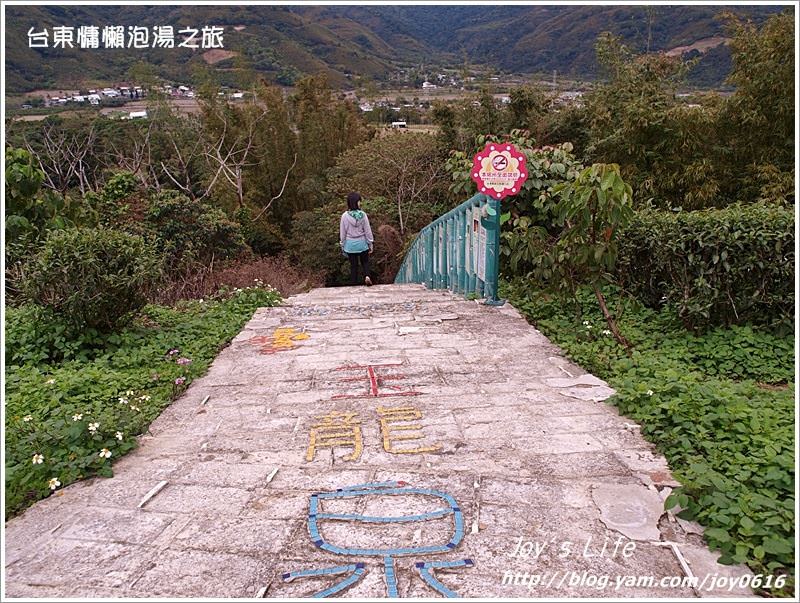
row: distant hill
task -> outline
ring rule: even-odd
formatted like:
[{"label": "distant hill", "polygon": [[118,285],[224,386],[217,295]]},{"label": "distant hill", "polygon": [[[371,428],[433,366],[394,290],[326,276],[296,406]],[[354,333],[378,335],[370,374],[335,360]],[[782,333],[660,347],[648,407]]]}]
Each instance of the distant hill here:
[{"label": "distant hill", "polygon": [[[459,67],[466,62],[501,72],[527,74],[556,72],[573,78],[591,79],[598,75],[593,46],[599,32],[612,31],[638,50],[646,47],[649,34],[651,49],[665,51],[724,34],[718,16],[727,7],[711,6],[419,6],[195,6],[88,6],[10,6],[6,8],[6,92],[24,92],[43,87],[78,88],[87,83],[122,81],[131,65],[142,59],[156,66],[157,74],[174,81],[189,82],[194,64],[210,64],[224,83],[235,84],[240,55],[250,66],[270,80],[287,85],[302,74],[325,73],[334,86],[350,87],[356,75],[384,81],[400,66]],[[225,26],[225,49],[231,52],[210,54],[182,49],[111,50],[65,49],[29,49],[27,30],[58,25],[110,25]],[[713,46],[707,50],[701,43],[702,58],[693,77],[696,84],[715,87],[722,83],[731,65],[726,45]],[[731,8],[760,22],[781,7],[738,7]]]}]

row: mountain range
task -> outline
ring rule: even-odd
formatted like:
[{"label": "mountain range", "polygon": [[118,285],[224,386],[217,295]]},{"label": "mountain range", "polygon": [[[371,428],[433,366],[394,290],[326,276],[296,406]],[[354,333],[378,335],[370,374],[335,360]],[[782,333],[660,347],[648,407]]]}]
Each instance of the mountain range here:
[{"label": "mountain range", "polygon": [[[413,5],[360,5],[274,6],[168,6],[50,5],[6,7],[6,93],[18,93],[53,87],[81,88],[90,85],[126,80],[129,68],[141,60],[153,65],[158,76],[174,81],[190,81],[194,65],[206,64],[216,71],[221,81],[235,86],[236,74],[244,64],[276,83],[289,84],[303,74],[325,73],[334,87],[352,88],[356,77],[386,82],[401,69],[429,70],[470,67],[499,74],[557,74],[574,79],[591,80],[599,75],[593,46],[599,33],[611,30],[636,50],[670,51],[688,46],[688,52],[702,57],[691,76],[691,83],[711,88],[722,84],[731,65],[721,14],[728,9],[759,22],[782,8],[765,6],[629,6]],[[134,49],[28,48],[28,31],[62,26],[98,25],[148,26],[173,25],[176,31],[184,26],[223,25],[225,51],[174,49]]]}]

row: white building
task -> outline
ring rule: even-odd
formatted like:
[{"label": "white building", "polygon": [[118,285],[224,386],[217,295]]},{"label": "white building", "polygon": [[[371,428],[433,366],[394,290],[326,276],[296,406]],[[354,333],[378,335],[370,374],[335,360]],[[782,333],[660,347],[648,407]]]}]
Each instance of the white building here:
[{"label": "white building", "polygon": [[87,96],[87,100],[93,105],[99,105],[101,99],[99,94],[92,93]]},{"label": "white building", "polygon": [[140,118],[145,119],[148,117],[146,109],[141,111],[134,111],[129,113],[128,119],[136,119]]},{"label": "white building", "polygon": [[392,122],[391,123],[391,127],[394,128],[399,129],[403,129],[407,128],[407,123],[404,121],[394,121]]},{"label": "white building", "polygon": [[437,85],[427,81],[425,81],[424,83],[423,81],[422,88],[425,89],[433,89],[437,88]]}]

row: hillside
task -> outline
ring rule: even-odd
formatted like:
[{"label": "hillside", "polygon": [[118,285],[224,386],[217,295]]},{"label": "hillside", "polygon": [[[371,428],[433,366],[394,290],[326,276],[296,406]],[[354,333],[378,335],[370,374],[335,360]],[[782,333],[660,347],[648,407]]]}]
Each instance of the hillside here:
[{"label": "hillside", "polygon": [[[428,68],[463,65],[484,66],[499,72],[530,74],[557,72],[574,78],[591,79],[597,76],[593,45],[598,34],[607,30],[622,36],[630,45],[644,50],[649,35],[652,50],[669,50],[723,34],[719,15],[725,7],[710,6],[644,7],[596,6],[224,6],[202,7],[136,6],[12,6],[6,8],[6,92],[23,92],[45,87],[80,87],[81,83],[120,81],[132,65],[141,60],[154,64],[159,75],[171,80],[190,81],[194,65],[211,63],[223,82],[235,85],[237,69],[243,62],[268,79],[286,85],[302,74],[326,73],[334,86],[351,87],[353,76],[365,76],[378,80],[387,80],[402,65],[423,65]],[[225,49],[232,52],[223,58],[203,59],[201,50],[173,49],[28,49],[27,29],[41,30],[43,26],[88,24],[200,26],[210,24],[225,26]],[[708,87],[721,84],[730,66],[726,46],[716,46],[705,53],[695,71],[695,82]],[[780,7],[736,8],[759,21]]]}]

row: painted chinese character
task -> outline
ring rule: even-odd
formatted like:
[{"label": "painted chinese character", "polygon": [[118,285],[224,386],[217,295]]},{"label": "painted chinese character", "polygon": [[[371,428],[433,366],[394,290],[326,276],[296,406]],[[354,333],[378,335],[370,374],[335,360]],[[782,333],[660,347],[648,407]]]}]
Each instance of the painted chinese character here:
[{"label": "painted chinese character", "polygon": [[29,48],[47,48],[49,45],[49,34],[46,28],[40,32],[34,32],[33,27],[28,30]]},{"label": "painted chinese character", "polygon": [[421,440],[425,437],[422,431],[422,425],[414,422],[422,419],[422,412],[416,408],[411,406],[390,408],[378,407],[377,411],[380,417],[380,425],[384,451],[395,454],[419,454],[429,452],[435,452],[441,449],[441,445],[421,446],[413,448],[401,448],[397,446],[397,442],[416,441]]},{"label": "painted chinese character", "polygon": [[223,33],[224,29],[222,27],[214,26],[206,26],[202,28],[202,48],[223,48]]},{"label": "painted chinese character", "polygon": [[153,39],[152,46],[160,48],[174,48],[174,30],[172,26],[153,26]]},{"label": "painted chinese character", "polygon": [[127,47],[137,49],[148,48],[149,44],[149,31],[146,27],[136,26],[128,26],[128,43]]},{"label": "painted chinese character", "polygon": [[123,26],[104,26],[101,35],[102,42],[105,48],[125,48],[125,41],[124,37],[125,31]]},{"label": "painted chinese character", "polygon": [[79,26],[77,34],[77,41],[80,48],[99,48],[100,42],[99,38],[100,34],[99,27],[95,26]]},{"label": "painted chinese character", "polygon": [[355,412],[341,413],[333,411],[326,415],[317,417],[318,423],[312,425],[306,459],[309,462],[313,461],[318,448],[352,447],[352,453],[343,460],[354,460],[359,458],[363,449],[363,444],[360,420]]},{"label": "painted chinese character", "polygon": [[338,367],[336,371],[357,371],[362,373],[358,376],[339,379],[341,383],[362,381],[366,387],[359,392],[335,395],[330,399],[405,396],[416,396],[422,393],[408,389],[404,389],[400,386],[390,385],[384,382],[391,380],[401,380],[405,377],[401,374],[381,374],[375,369],[380,369],[402,365],[399,363],[379,365],[359,365]]},{"label": "painted chinese character", "polygon": [[189,34],[189,37],[183,40],[179,45],[181,47],[195,49],[199,48],[199,44],[197,43],[196,39],[199,33],[199,30],[195,28],[186,28],[178,31],[179,34]]},{"label": "painted chinese character", "polygon": [[68,46],[73,49],[74,27],[56,26],[53,29],[53,48],[59,48],[57,47],[65,48]]},{"label": "painted chinese character", "polygon": [[[449,494],[438,491],[411,487],[403,481],[356,485],[330,492],[320,492],[312,495],[309,502],[308,525],[311,540],[319,549],[338,555],[381,558],[388,597],[399,597],[394,559],[403,556],[422,556],[450,552],[456,548],[465,535],[463,514],[456,500]],[[365,562],[329,568],[294,571],[283,574],[284,582],[306,577],[349,574],[346,578],[313,595],[314,598],[327,597],[343,590],[359,581],[367,571]],[[418,510],[421,499],[434,500],[426,512],[415,511],[411,513],[378,516],[365,514],[361,509],[369,508],[369,499],[363,507],[359,501],[373,497],[378,500],[389,496],[396,497],[402,506],[404,499],[414,503],[414,508]],[[450,561],[419,561],[414,564],[423,581],[445,597],[458,597],[457,593],[448,588],[433,575],[432,570],[470,567],[474,564],[469,558]],[[453,524],[449,531],[425,531],[426,536],[435,538],[430,542],[416,542],[415,529],[420,522],[448,520],[451,516]],[[408,525],[407,536],[396,536],[398,542],[385,544],[388,527]],[[346,530],[331,529],[329,537],[322,535],[321,524],[333,528],[336,523],[346,523]],[[335,502],[337,512],[326,512],[324,507],[327,501]],[[364,548],[363,542],[380,542],[384,548]],[[348,501],[353,512],[342,512]]]}]

